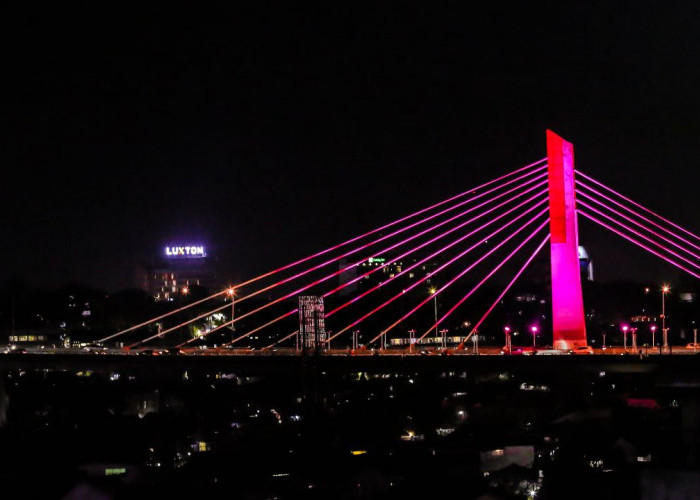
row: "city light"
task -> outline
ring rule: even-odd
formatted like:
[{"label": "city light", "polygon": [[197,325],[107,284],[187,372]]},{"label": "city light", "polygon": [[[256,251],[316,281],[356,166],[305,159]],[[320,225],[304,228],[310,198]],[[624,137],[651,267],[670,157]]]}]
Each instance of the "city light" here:
[{"label": "city light", "polygon": [[664,347],[667,347],[667,332],[666,325],[665,302],[665,296],[670,290],[670,286],[665,283],[662,287],[662,311],[661,315],[662,323],[662,329],[663,341]]}]

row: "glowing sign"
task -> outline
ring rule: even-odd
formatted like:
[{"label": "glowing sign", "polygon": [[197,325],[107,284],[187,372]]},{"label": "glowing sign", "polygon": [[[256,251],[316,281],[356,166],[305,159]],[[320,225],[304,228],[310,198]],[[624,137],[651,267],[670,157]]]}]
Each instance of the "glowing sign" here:
[{"label": "glowing sign", "polygon": [[202,258],[206,256],[204,246],[165,246],[165,256],[173,258]]}]

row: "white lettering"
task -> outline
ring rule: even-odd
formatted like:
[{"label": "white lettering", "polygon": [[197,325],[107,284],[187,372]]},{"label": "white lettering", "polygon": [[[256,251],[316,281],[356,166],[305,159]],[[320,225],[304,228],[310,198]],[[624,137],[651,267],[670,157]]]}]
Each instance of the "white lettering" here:
[{"label": "white lettering", "polygon": [[165,249],[165,256],[205,256],[204,246],[166,246]]}]

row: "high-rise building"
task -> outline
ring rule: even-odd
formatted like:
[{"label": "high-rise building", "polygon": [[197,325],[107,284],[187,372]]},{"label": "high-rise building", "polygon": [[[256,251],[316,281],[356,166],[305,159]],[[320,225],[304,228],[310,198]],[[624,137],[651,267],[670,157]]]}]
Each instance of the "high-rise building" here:
[{"label": "high-rise building", "polygon": [[197,244],[167,244],[153,261],[142,270],[140,278],[140,286],[157,300],[173,300],[178,294],[185,293],[193,286],[198,286],[213,291],[219,287],[213,257],[209,255],[205,246]]}]

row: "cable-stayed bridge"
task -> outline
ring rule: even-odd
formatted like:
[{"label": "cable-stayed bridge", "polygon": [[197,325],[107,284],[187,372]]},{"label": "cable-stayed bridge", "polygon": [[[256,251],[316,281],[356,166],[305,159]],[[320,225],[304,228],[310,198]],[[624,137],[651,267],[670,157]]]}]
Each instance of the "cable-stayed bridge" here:
[{"label": "cable-stayed bridge", "polygon": [[[578,219],[579,215],[696,278],[700,277],[700,237],[574,167],[573,145],[547,130],[547,156],[449,198],[320,251],[99,339],[97,345],[118,345],[129,351],[164,348],[186,351],[247,352],[254,344],[256,352],[333,353],[334,349],[391,354],[398,348],[409,354],[429,341],[443,353],[462,353],[469,341],[475,342],[491,316],[526,273],[540,281],[551,294],[549,315],[538,323],[527,326],[534,342],[540,330],[551,331],[553,350],[588,350],[578,249]],[[506,325],[497,327],[509,349],[514,331]],[[667,329],[662,315],[663,345],[667,343]]]}]

